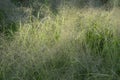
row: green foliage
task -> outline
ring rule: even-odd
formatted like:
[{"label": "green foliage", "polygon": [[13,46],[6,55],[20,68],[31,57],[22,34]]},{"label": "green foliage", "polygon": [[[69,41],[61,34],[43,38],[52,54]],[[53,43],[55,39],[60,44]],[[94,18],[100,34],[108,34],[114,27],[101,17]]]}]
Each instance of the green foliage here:
[{"label": "green foliage", "polygon": [[5,20],[6,16],[3,10],[0,10],[0,32],[1,32],[3,28],[3,24]]},{"label": "green foliage", "polygon": [[[107,43],[110,43],[113,37],[113,33],[111,29],[107,28],[111,25],[107,25],[101,28],[103,28],[103,31],[100,31],[100,28],[97,28],[102,26],[104,25],[99,24],[94,21],[93,23],[92,21],[92,24],[90,26],[94,27],[89,29],[91,30],[88,30],[86,34],[86,38],[87,42],[91,48],[91,49],[95,49],[95,53],[99,53],[100,51],[100,54],[103,49],[104,47],[104,43],[105,45],[107,41]],[[93,50],[92,52],[94,52]]]},{"label": "green foliage", "polygon": [[7,21],[7,17],[4,11],[2,10],[0,10],[0,33],[4,33],[6,36],[10,36],[13,35],[14,32],[17,31],[17,24],[15,22],[8,20]]},{"label": "green foliage", "polygon": [[12,0],[10,1],[16,5],[20,5],[21,4],[21,0]]},{"label": "green foliage", "polygon": [[5,18],[5,14],[3,10],[0,10],[0,24]]},{"label": "green foliage", "polygon": [[[15,21],[11,21],[6,18],[4,18],[4,12],[0,12],[1,17],[0,19],[3,20],[2,25],[2,30],[1,30],[3,34],[0,35],[0,80],[119,80],[120,78],[120,39],[119,18],[114,18],[114,12],[117,13],[114,11],[107,11],[99,9],[98,10],[94,8],[84,9],[79,9],[75,7],[68,6],[63,6],[62,8],[58,9],[58,13],[56,15],[50,10],[51,6],[50,5],[51,3],[55,5],[55,4],[54,0],[38,0],[43,2],[40,4],[35,2],[32,6],[33,11],[31,13],[27,18],[26,21],[21,21],[18,23],[13,22]],[[13,36],[15,37],[11,40],[8,39]],[[39,18],[43,13],[44,17],[40,18]],[[84,1],[83,2],[88,0],[77,0],[80,1]],[[39,10],[37,14],[37,11],[40,7],[40,12]],[[35,8],[35,14],[33,14],[34,10]],[[45,8],[41,9],[41,6]],[[64,3],[67,4],[69,3]]]}]

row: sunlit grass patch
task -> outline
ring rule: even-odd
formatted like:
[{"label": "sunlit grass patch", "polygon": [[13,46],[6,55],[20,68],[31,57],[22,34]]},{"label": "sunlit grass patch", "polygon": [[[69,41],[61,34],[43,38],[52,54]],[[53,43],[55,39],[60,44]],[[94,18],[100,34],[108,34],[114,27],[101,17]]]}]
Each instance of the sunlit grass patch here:
[{"label": "sunlit grass patch", "polygon": [[68,7],[64,7],[59,9],[58,14],[55,15],[51,13],[47,15],[43,18],[35,17],[31,14],[25,22],[20,21],[18,25],[19,26],[17,30],[14,34],[13,39],[9,41],[9,40],[4,39],[4,35],[0,37],[1,42],[0,43],[0,76],[1,80],[56,80],[109,80],[116,80],[120,79],[120,64],[119,66],[120,61],[119,56],[120,58],[120,48],[119,27],[119,23],[116,22],[118,21],[112,21],[116,18],[113,18],[112,13],[101,9],[98,10],[90,8],[88,9],[79,9]]}]

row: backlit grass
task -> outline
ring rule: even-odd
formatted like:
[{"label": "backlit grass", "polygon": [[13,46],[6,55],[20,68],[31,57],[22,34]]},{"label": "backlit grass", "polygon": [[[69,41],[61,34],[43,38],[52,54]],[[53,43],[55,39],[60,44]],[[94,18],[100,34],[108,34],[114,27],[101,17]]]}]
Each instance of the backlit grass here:
[{"label": "backlit grass", "polygon": [[2,35],[1,33],[0,40],[0,80],[119,80],[120,78],[120,28],[119,19],[115,18],[115,14],[116,10],[114,11],[106,11],[99,9],[95,9],[91,8],[87,9],[78,9],[71,7],[65,7],[59,9],[58,14],[55,15],[51,13],[47,14],[43,19],[33,17],[32,15],[28,17],[27,21],[24,22],[20,21],[18,26],[19,26],[18,30],[16,31],[10,40],[7,40],[3,33]]}]

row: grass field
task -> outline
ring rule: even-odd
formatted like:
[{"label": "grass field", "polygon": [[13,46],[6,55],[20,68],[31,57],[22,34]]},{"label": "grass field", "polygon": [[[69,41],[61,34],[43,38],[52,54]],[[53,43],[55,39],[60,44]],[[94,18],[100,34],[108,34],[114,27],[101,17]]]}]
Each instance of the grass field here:
[{"label": "grass field", "polygon": [[[67,6],[62,7],[58,8],[58,10],[56,14],[51,11],[49,7],[43,6],[44,9],[41,8],[36,15],[36,17],[31,13],[32,9],[28,8],[22,7],[22,10],[26,11],[27,17],[21,19],[15,23],[11,21],[10,23],[3,23],[6,21],[3,16],[2,16],[4,12],[0,11],[0,20],[1,26],[6,27],[1,29],[0,38],[0,80],[120,80],[120,21],[119,8],[114,8],[109,11],[104,10],[101,8],[79,8]],[[44,13],[44,18],[42,17]],[[19,17],[18,15],[14,17]]]}]

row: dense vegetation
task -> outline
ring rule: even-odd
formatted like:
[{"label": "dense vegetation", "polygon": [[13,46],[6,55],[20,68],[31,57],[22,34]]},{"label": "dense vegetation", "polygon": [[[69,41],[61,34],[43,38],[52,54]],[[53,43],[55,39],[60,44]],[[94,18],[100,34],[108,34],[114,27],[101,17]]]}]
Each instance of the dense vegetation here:
[{"label": "dense vegetation", "polygon": [[120,11],[119,7],[120,1],[118,0],[5,0],[0,2],[0,80],[120,80],[120,19],[120,14],[119,16]]}]

